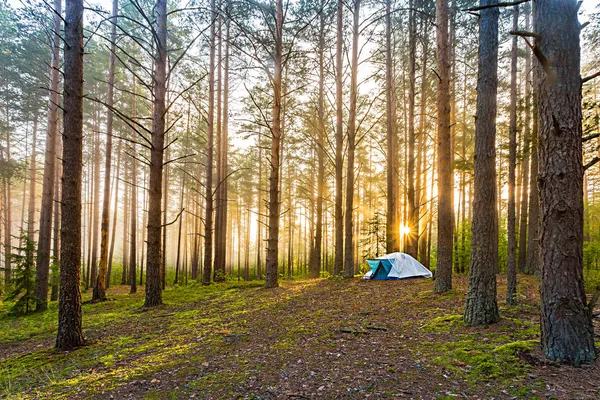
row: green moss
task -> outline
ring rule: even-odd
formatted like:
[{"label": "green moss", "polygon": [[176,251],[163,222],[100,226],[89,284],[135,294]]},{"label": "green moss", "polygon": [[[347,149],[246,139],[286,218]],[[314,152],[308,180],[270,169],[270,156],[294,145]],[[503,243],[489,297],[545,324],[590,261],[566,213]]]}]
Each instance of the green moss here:
[{"label": "green moss", "polygon": [[492,351],[495,353],[512,356],[519,352],[528,351],[532,350],[535,345],[540,342],[537,340],[526,340],[524,341],[517,341],[509,343],[497,347]]},{"label": "green moss", "polygon": [[453,314],[434,318],[431,322],[423,326],[422,329],[427,332],[439,332],[437,333],[445,332],[449,332],[450,330],[464,325],[462,315]]}]

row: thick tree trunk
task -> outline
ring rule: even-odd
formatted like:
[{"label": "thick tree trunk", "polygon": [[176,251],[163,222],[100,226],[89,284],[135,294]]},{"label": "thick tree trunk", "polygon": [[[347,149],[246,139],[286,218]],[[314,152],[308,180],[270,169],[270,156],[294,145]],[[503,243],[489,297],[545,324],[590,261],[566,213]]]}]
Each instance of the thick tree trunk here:
[{"label": "thick tree trunk", "polygon": [[590,311],[587,306],[583,277],[583,205],[582,124],[582,102],[580,68],[580,26],[577,20],[578,1],[572,0],[547,0],[536,4],[537,33],[540,39],[536,41],[536,48],[547,57],[544,69],[552,72],[540,72],[538,84],[539,126],[539,158],[540,174],[538,180],[542,224],[540,244],[541,279],[541,342],[545,355],[552,360],[575,365],[590,363],[595,359],[594,332]]},{"label": "thick tree trunk", "polygon": [[336,122],[335,145],[335,208],[334,212],[335,226],[335,236],[334,275],[338,275],[342,273],[344,263],[343,234],[343,148],[343,91],[342,89],[343,81],[343,12],[344,4],[343,0],[338,0],[337,7],[336,68]]},{"label": "thick tree trunk", "polygon": [[40,220],[36,266],[36,280],[34,293],[38,301],[36,309],[41,311],[47,309],[48,285],[49,276],[53,205],[56,167],[56,148],[59,118],[58,109],[59,95],[58,91],[59,87],[60,49],[61,11],[62,5],[61,0],[54,0],[54,14],[53,36],[50,90],[49,99],[49,110],[48,114],[44,170],[42,189],[42,198],[40,212]]},{"label": "thick tree trunk", "polygon": [[268,228],[265,287],[269,288],[278,287],[278,256],[280,212],[279,185],[280,174],[281,114],[282,92],[281,94],[282,74],[283,19],[283,4],[282,0],[276,0],[275,25],[274,72],[273,70],[273,100],[271,134],[271,147],[269,189]]},{"label": "thick tree trunk", "polygon": [[81,211],[82,175],[83,83],[83,0],[67,0],[65,20],[64,77],[63,105],[64,111],[63,154],[62,161],[63,167],[61,209],[61,214],[70,216],[62,221],[61,232],[61,251],[60,290],[58,310],[58,325],[56,343],[56,349],[67,350],[83,345],[80,281],[81,245]]},{"label": "thick tree trunk", "polygon": [[100,257],[98,274],[93,291],[92,301],[101,301],[106,300],[106,279],[108,266],[109,234],[110,202],[111,198],[110,193],[111,177],[112,155],[113,115],[112,108],[114,100],[115,60],[118,5],[118,0],[113,0],[112,5],[111,28],[111,39],[109,60],[108,81],[108,89],[107,100],[108,110],[106,128],[106,143],[104,188],[101,224],[101,236]]},{"label": "thick tree trunk", "polygon": [[156,20],[156,48],[154,78],[154,91],[153,95],[154,101],[151,154],[150,163],[148,218],[147,239],[147,256],[146,279],[145,307],[150,307],[162,304],[162,293],[161,270],[162,261],[161,236],[161,214],[162,182],[165,124],[166,109],[165,105],[166,85],[167,39],[167,12],[166,0],[156,0],[155,6]]},{"label": "thick tree trunk", "polygon": [[360,0],[353,0],[354,4],[353,15],[353,31],[352,48],[351,69],[350,100],[348,130],[348,157],[346,183],[345,227],[344,278],[352,278],[354,275],[354,234],[353,230],[354,186],[355,173],[354,168],[354,164],[356,140],[356,117],[358,90],[357,82],[358,68],[358,48],[359,30]]},{"label": "thick tree trunk", "polygon": [[[496,7],[480,10],[479,27],[479,51],[477,97],[477,116],[475,124],[474,187],[472,234],[469,286],[464,317],[466,325],[483,325],[498,322],[499,316],[496,295],[496,276],[498,257],[498,246],[496,204],[495,140],[496,136],[498,30],[498,19],[499,11]],[[481,0],[481,6],[493,4],[495,0]]]},{"label": "thick tree trunk", "polygon": [[[400,251],[400,229],[398,221],[398,211],[399,207],[398,200],[398,158],[397,125],[396,90],[395,73],[393,63],[393,52],[391,2],[393,0],[386,0],[386,16],[385,20],[386,26],[386,127],[387,147],[386,168],[387,190],[386,237],[386,250],[388,253]],[[415,241],[418,234],[416,224],[415,226]]]},{"label": "thick tree trunk", "polygon": [[[509,160],[508,183],[508,217],[507,215],[508,239],[507,274],[507,285],[506,304],[511,305],[516,305],[516,286],[517,282],[516,275],[517,264],[516,253],[517,249],[516,216],[516,200],[515,196],[516,176],[517,138],[517,53],[518,51],[517,36],[513,34],[511,52],[511,71],[510,94],[510,116],[509,139]],[[517,32],[518,28],[519,8],[515,6],[513,12],[513,23],[512,30]]]},{"label": "thick tree trunk", "polygon": [[436,0],[436,51],[439,77],[437,95],[438,128],[438,213],[437,264],[435,286],[435,291],[439,293],[450,290],[452,286],[453,217],[452,199],[453,195],[452,190],[452,158],[450,128],[450,91],[449,86],[450,70],[448,28],[448,0]]}]

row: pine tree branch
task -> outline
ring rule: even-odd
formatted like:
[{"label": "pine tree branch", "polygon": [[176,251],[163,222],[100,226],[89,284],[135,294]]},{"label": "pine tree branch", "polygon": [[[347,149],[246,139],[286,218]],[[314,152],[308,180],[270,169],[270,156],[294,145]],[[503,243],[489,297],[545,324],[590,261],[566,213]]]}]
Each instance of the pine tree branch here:
[{"label": "pine tree branch", "polygon": [[531,0],[516,0],[518,1],[508,2],[502,2],[480,6],[470,8],[466,9],[462,9],[461,11],[466,12],[474,12],[486,9],[493,8],[504,7],[508,7],[515,6],[529,1]]}]

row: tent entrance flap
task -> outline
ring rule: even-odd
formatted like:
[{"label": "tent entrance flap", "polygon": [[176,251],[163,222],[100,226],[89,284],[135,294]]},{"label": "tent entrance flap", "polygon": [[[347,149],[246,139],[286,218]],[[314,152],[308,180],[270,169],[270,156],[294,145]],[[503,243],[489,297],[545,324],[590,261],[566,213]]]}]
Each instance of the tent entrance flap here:
[{"label": "tent entrance flap", "polygon": [[375,260],[367,260],[368,264],[371,269],[370,279],[379,280],[390,280],[389,274],[392,269],[392,264],[391,260],[385,259],[377,259]]}]

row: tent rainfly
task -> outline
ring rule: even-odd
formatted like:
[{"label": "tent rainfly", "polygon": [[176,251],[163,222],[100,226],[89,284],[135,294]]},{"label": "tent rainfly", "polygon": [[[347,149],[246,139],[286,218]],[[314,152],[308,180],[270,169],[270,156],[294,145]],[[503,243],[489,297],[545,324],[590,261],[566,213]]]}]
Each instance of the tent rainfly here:
[{"label": "tent rainfly", "polygon": [[419,277],[428,278],[432,278],[432,272],[408,254],[395,252],[373,259],[367,259],[370,269],[363,277],[363,279],[384,280],[396,280]]}]

